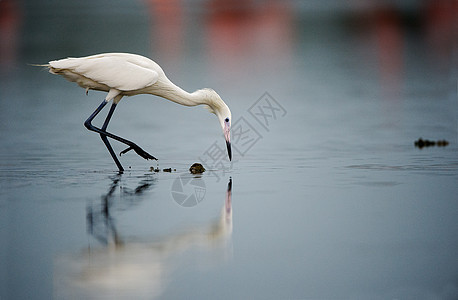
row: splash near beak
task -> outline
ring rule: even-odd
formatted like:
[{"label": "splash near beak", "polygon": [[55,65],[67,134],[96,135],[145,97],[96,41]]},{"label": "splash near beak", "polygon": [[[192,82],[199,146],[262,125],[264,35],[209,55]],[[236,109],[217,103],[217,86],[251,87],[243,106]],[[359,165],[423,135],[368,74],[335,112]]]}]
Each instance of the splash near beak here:
[{"label": "splash near beak", "polygon": [[225,123],[224,134],[226,142],[227,150],[229,158],[230,162],[232,158],[231,146],[230,137],[230,125],[226,124]]}]

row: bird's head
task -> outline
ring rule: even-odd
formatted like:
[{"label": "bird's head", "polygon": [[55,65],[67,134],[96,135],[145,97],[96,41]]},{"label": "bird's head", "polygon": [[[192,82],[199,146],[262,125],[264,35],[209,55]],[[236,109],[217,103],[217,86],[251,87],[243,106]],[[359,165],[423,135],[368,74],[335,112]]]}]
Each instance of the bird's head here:
[{"label": "bird's head", "polygon": [[214,90],[210,89],[203,89],[199,90],[203,95],[204,103],[209,111],[217,116],[221,126],[225,138],[229,159],[230,161],[232,158],[231,146],[230,135],[230,131],[232,119],[231,112],[229,108],[226,104],[221,98]]}]

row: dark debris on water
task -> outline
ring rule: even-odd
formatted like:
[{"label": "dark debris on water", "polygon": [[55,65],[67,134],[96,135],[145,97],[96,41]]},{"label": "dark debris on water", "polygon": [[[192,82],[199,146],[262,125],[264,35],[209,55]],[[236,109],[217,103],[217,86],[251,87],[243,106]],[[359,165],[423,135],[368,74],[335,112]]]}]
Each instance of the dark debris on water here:
[{"label": "dark debris on water", "polygon": [[441,147],[445,147],[449,145],[449,143],[447,140],[443,140],[433,141],[425,139],[419,138],[414,144],[417,148],[421,149],[425,147],[431,147],[436,146]]},{"label": "dark debris on water", "polygon": [[[164,168],[162,171],[165,172],[169,172],[169,173],[177,171],[175,170],[177,169],[168,168]],[[157,167],[156,168],[154,167],[150,167],[150,171],[153,172],[160,172],[161,170]]]},{"label": "dark debris on water", "polygon": [[203,164],[198,163],[194,163],[190,168],[189,171],[193,174],[199,174],[205,172],[205,168],[201,165]]},{"label": "dark debris on water", "polygon": [[[200,174],[206,171],[202,164],[198,163],[194,163],[190,168],[189,171],[193,174]],[[157,165],[157,167],[151,166],[150,169],[151,172],[157,172],[155,173],[161,172],[161,170]],[[170,173],[172,172],[176,172],[176,169],[168,168],[164,168],[163,170],[162,168],[162,172],[166,172]]]}]

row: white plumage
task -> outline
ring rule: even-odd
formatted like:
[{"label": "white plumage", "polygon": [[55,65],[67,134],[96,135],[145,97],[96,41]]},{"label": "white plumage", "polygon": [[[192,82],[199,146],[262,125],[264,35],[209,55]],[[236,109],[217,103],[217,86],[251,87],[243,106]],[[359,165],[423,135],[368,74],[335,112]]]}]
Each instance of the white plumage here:
[{"label": "white plumage", "polygon": [[61,75],[71,81],[77,82],[82,87],[96,90],[107,91],[114,89],[124,92],[139,90],[152,85],[157,82],[159,75],[166,76],[158,64],[147,58],[139,55],[118,53],[108,53],[79,58],[68,58],[49,62],[50,70],[52,73]]},{"label": "white plumage", "polygon": [[[99,133],[121,172],[122,167],[108,142],[107,137],[115,139],[130,146],[120,154],[122,154],[130,150],[134,150],[141,156],[147,159],[156,159],[135,144],[129,141],[107,132],[106,128],[117,103],[125,96],[131,96],[139,94],[153,94],[186,106],[204,105],[217,116],[225,136],[229,159],[231,159],[230,137],[231,113],[228,107],[217,93],[211,89],[203,89],[190,93],[183,90],[169,80],[160,66],[148,58],[139,55],[126,53],[107,53],[77,58],[69,58],[51,61],[47,66],[51,73],[61,75],[70,81],[75,82],[88,91],[89,89],[109,92],[100,106],[88,119],[85,124],[88,129]],[[113,104],[102,128],[95,127],[91,124],[92,120],[111,99]]]}]

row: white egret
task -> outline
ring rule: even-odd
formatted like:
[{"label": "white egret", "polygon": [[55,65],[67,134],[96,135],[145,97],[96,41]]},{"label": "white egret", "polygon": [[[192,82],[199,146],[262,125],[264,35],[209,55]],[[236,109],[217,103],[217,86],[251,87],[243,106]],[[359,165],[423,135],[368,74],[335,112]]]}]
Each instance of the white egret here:
[{"label": "white egret", "polygon": [[[211,112],[217,116],[224,134],[229,158],[231,160],[230,130],[232,117],[230,109],[215,91],[207,88],[198,90],[192,93],[188,93],[171,82],[158,64],[148,58],[139,55],[126,53],[107,53],[77,58],[69,58],[51,61],[46,65],[51,73],[60,75],[86,89],[86,94],[89,89],[109,92],[100,105],[89,117],[84,123],[87,129],[99,133],[108,150],[120,171],[124,170],[108,140],[109,137],[130,146],[119,154],[121,155],[132,150],[145,159],[157,159],[132,142],[106,131],[108,124],[117,105],[123,96],[131,96],[141,94],[150,94],[159,96],[182,105],[189,106],[204,105]],[[91,122],[111,99],[113,102],[102,128],[94,127]]]}]

